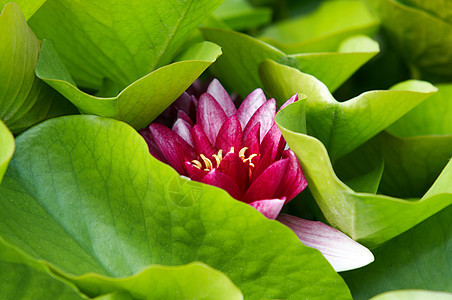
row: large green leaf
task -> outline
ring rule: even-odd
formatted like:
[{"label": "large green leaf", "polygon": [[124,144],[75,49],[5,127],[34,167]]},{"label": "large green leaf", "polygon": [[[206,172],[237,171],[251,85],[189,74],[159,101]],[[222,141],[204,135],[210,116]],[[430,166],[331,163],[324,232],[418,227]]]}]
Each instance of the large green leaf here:
[{"label": "large green leaf", "polygon": [[335,100],[324,84],[311,75],[303,73],[296,69],[266,59],[260,66],[260,74],[265,87],[281,104],[292,95],[296,93],[304,94],[308,97],[306,113],[308,134],[317,137],[326,147],[333,161],[351,151],[387,127],[438,90],[428,82],[412,80],[397,84],[389,91],[375,91],[367,92],[345,102],[339,102]]},{"label": "large green leaf", "polygon": [[347,1],[336,0],[334,1],[323,1],[319,7],[311,13],[300,17],[283,21],[267,28],[261,34],[261,39],[289,54],[294,54],[304,52],[334,52],[345,38],[350,36],[362,34],[372,36],[377,30],[380,22],[369,12],[361,1],[357,0]]},{"label": "large green leaf", "polygon": [[350,295],[344,283],[318,251],[302,245],[291,230],[276,221],[268,220],[251,206],[233,199],[224,190],[181,178],[173,169],[153,158],[149,153],[146,143],[132,128],[119,121],[91,116],[70,116],[47,121],[29,130],[17,139],[17,150],[0,187],[0,235],[36,258],[43,259],[65,272],[78,277],[90,271],[112,277],[123,277],[135,274],[151,264],[178,265],[199,260],[226,274],[242,291],[245,297],[251,299],[274,298],[303,298],[322,299],[329,297],[348,300]]},{"label": "large green leaf", "polygon": [[[435,13],[413,6],[413,2],[421,2],[419,1],[373,0],[364,0],[368,5],[381,19],[382,25],[387,32],[392,42],[399,50],[410,65],[415,76],[421,76],[427,79],[443,81],[450,81],[452,78],[452,70],[450,66],[452,62],[452,20],[441,14],[451,14],[451,9],[448,1],[421,1],[429,4],[423,4],[428,7],[433,2],[439,4],[434,9]],[[411,5],[407,5],[402,2],[408,2]]]},{"label": "large green leaf", "polygon": [[115,97],[105,98],[90,95],[77,88],[73,79],[59,59],[53,47],[51,42],[44,40],[42,48],[42,52],[39,58],[36,71],[37,76],[61,93],[84,113],[110,117],[125,121],[136,128],[141,128],[147,125],[170,105],[179,95],[183,93],[198,76],[222,53],[217,45],[207,42],[195,45],[186,51],[180,61],[160,68],[134,82]]},{"label": "large green leaf", "polygon": [[331,53],[324,51],[320,53],[301,53],[294,55],[287,55],[280,50],[248,35],[228,30],[211,28],[202,28],[201,31],[206,38],[222,47],[223,54],[212,67],[212,71],[223,83],[244,96],[256,88],[263,86],[258,73],[259,64],[266,59],[272,59],[298,68],[315,76],[322,81],[333,91],[338,87],[360,67],[379,52],[379,47],[376,42],[365,36],[358,36],[345,40]]},{"label": "large green leaf", "polygon": [[0,109],[0,119],[3,120],[13,133],[18,133],[47,118],[59,115],[76,112],[72,105],[47,85],[36,77],[34,73],[40,50],[40,42],[28,26],[18,6],[14,3],[10,3],[5,6],[0,17]]},{"label": "large green leaf", "polygon": [[435,291],[420,290],[416,290],[400,290],[388,292],[375,296],[370,300],[448,300],[452,299],[452,294],[448,293]]},{"label": "large green leaf", "polygon": [[452,161],[449,162],[427,193],[420,200],[404,200],[381,195],[355,192],[338,179],[334,172],[326,150],[322,142],[315,138],[300,132],[298,123],[299,119],[291,117],[296,113],[291,110],[297,110],[299,114],[304,114],[303,105],[290,105],[276,116],[276,120],[283,134],[291,149],[295,152],[309,184],[309,188],[327,221],[332,225],[340,229],[355,239],[371,247],[377,246],[409,229],[452,203]]},{"label": "large green leaf", "polygon": [[0,298],[5,299],[23,300],[32,299],[80,300],[89,298],[80,293],[73,285],[52,274],[46,266],[30,259],[27,255],[16,249],[0,238]]},{"label": "large green leaf", "polygon": [[[26,0],[16,0],[13,2],[20,6],[20,8],[24,15],[26,20],[27,20],[44,4],[46,0],[32,0],[34,1]],[[2,8],[8,3],[12,1],[8,0],[0,0],[0,8]]]},{"label": "large green leaf", "polygon": [[[342,273],[352,291],[355,300],[365,299],[385,291],[401,289],[422,289],[452,292],[452,259],[450,252],[452,245],[452,207],[449,207],[379,248],[374,250],[375,262],[363,269]],[[431,299],[440,299],[440,294]]]},{"label": "large green leaf", "polygon": [[103,1],[103,6],[88,0],[75,1],[69,0],[48,0],[34,16],[30,19],[29,23],[39,38],[53,40],[57,51],[77,84],[85,88],[100,89],[104,82],[112,82],[122,90],[131,83],[154,70],[171,62],[180,47],[193,31],[223,0],[153,1],[140,0],[126,1],[117,0]]},{"label": "large green leaf", "polygon": [[3,176],[6,171],[8,164],[12,157],[14,152],[15,145],[14,138],[10,131],[9,130],[1,120],[0,121],[0,183],[1,183]]}]

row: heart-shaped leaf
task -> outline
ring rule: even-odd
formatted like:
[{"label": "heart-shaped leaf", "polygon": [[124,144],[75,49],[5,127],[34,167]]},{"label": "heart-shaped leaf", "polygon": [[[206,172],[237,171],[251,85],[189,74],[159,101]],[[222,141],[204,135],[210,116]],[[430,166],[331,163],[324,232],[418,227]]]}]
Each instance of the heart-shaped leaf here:
[{"label": "heart-shaped leaf", "polygon": [[3,176],[6,171],[8,164],[12,157],[14,152],[15,145],[14,138],[12,134],[2,121],[0,119],[0,183],[1,183]]},{"label": "heart-shaped leaf", "polygon": [[[375,262],[367,267],[359,270],[350,271],[342,274],[351,288],[355,300],[366,299],[383,292],[400,289],[421,289],[452,292],[452,259],[449,251],[452,246],[452,207],[449,207],[403,234],[374,250]],[[439,293],[431,299],[439,299],[444,294]],[[413,296],[405,299],[419,299]],[[429,299],[426,294],[422,299]],[[449,293],[447,300],[451,298]]]},{"label": "heart-shaped leaf", "polygon": [[299,119],[290,117],[284,115],[290,112],[289,116],[296,114],[290,110],[298,110],[298,114],[303,114],[302,106],[293,105],[284,109],[275,117],[285,139],[298,158],[308,182],[308,186],[324,216],[329,223],[345,232],[353,238],[371,247],[376,246],[392,238],[409,229],[452,203],[452,187],[450,183],[452,179],[452,161],[448,163],[427,193],[420,200],[404,200],[381,195],[355,192],[338,179],[334,172],[326,150],[322,142],[315,138],[297,131]]},{"label": "heart-shaped leaf", "polygon": [[182,60],[160,68],[134,82],[115,97],[105,98],[90,95],[77,88],[74,81],[62,62],[58,59],[58,55],[54,49],[51,42],[44,40],[42,47],[42,52],[39,58],[36,71],[37,76],[61,93],[84,113],[110,117],[125,121],[138,129],[147,125],[170,105],[179,95],[183,93],[198,76],[222,53],[217,45],[207,42],[195,45],[186,51],[181,58]]},{"label": "heart-shaped leaf", "polygon": [[40,50],[40,42],[28,26],[17,4],[11,3],[5,6],[0,17],[0,64],[0,118],[10,129],[14,133],[18,133],[47,118],[60,115],[72,113],[76,113],[76,109],[51,88],[36,77],[34,73]]},{"label": "heart-shaped leaf", "polygon": [[88,0],[75,1],[69,0],[48,0],[34,16],[28,22],[39,38],[52,40],[59,55],[77,84],[85,88],[100,90],[105,81],[118,86],[119,90],[154,70],[171,62],[181,46],[193,30],[224,0],[154,1],[139,0],[131,2],[116,0],[105,2],[103,6]]},{"label": "heart-shaped leaf", "polygon": [[324,50],[320,53],[302,53],[294,55],[288,55],[283,52],[264,42],[247,35],[229,30],[210,28],[202,28],[201,30],[206,39],[216,43],[222,47],[223,54],[212,67],[212,71],[225,85],[233,87],[241,96],[246,96],[257,87],[263,87],[258,71],[260,63],[266,59],[278,61],[298,68],[315,76],[326,84],[332,92],[338,87],[362,65],[379,52],[378,44],[374,41],[367,37],[361,36],[346,40],[331,52]]},{"label": "heart-shaped leaf", "polygon": [[91,116],[71,116],[49,120],[29,130],[17,138],[17,150],[0,187],[0,235],[36,258],[45,260],[67,274],[78,276],[91,272],[110,277],[125,277],[138,273],[151,264],[178,265],[196,261],[203,262],[224,273],[240,288],[246,298],[323,298],[350,299],[346,285],[318,251],[302,245],[295,234],[282,224],[266,218],[252,207],[230,197],[224,190],[181,178],[172,168],[151,157],[144,139],[129,126],[119,121]]},{"label": "heart-shaped leaf", "polygon": [[327,148],[332,161],[348,153],[390,125],[418,104],[438,90],[428,82],[412,80],[397,84],[389,91],[375,91],[367,92],[345,102],[339,102],[335,100],[324,84],[311,75],[303,73],[296,69],[266,59],[260,66],[260,74],[265,87],[280,102],[296,93],[305,94],[308,98],[306,111],[307,129],[309,134],[319,139]]},{"label": "heart-shaped leaf", "polygon": [[289,54],[294,54],[304,52],[334,52],[345,38],[355,35],[367,35],[371,36],[376,33],[379,25],[379,20],[370,13],[362,2],[358,0],[340,1],[325,1],[321,3],[317,9],[310,13],[300,17],[283,21],[267,28],[261,33],[260,38],[264,41],[276,47]]}]

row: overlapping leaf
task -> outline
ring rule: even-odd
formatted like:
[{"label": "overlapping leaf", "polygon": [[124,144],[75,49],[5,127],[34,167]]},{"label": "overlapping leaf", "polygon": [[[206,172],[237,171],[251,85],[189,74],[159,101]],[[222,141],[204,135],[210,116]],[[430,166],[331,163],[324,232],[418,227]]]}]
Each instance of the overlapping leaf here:
[{"label": "overlapping leaf", "polygon": [[260,38],[266,42],[289,54],[293,54],[305,52],[334,52],[339,46],[345,38],[356,35],[366,35],[371,36],[376,33],[380,22],[370,13],[362,2],[358,0],[346,1],[323,1],[316,10],[309,14],[296,18],[283,21],[267,28],[261,33]]},{"label": "overlapping leaf", "polygon": [[0,183],[1,183],[3,176],[6,171],[8,164],[11,159],[12,158],[15,146],[14,139],[13,135],[11,133],[1,120],[0,121]]},{"label": "overlapping leaf", "polygon": [[412,289],[414,290],[400,290],[388,292],[379,295],[372,298],[371,300],[448,300],[452,299],[452,293],[447,293],[435,291],[422,290],[416,289],[418,290]]},{"label": "overlapping leaf", "polygon": [[76,113],[76,109],[67,101],[43,82],[36,77],[34,72],[40,51],[40,42],[28,26],[18,6],[14,3],[10,3],[5,6],[0,17],[0,63],[0,119],[3,120],[13,133],[18,133],[49,117],[72,113]]},{"label": "overlapping leaf", "polygon": [[[353,293],[354,299],[366,299],[382,292],[400,289],[422,289],[448,292],[452,294],[452,258],[449,251],[452,246],[452,207],[449,207],[379,248],[374,250],[375,262],[363,269],[342,273]],[[438,293],[431,299],[441,299],[442,294]],[[445,298],[450,299],[450,294]],[[408,299],[418,299],[413,297]]]},{"label": "overlapping leaf", "polygon": [[109,1],[105,6],[88,0],[77,1],[67,0],[48,0],[34,16],[29,21],[30,25],[40,39],[51,39],[55,44],[55,48],[77,84],[83,87],[98,90],[104,85],[115,85],[119,91],[133,82],[154,70],[171,62],[191,32],[217,7],[221,4],[222,0],[156,1],[135,0],[126,2],[119,0]]},{"label": "overlapping leaf", "polygon": [[0,235],[36,258],[44,259],[66,273],[79,276],[91,271],[104,276],[117,277],[129,276],[144,270],[149,264],[178,265],[196,261],[201,261],[225,273],[242,291],[247,298],[322,298],[331,296],[337,299],[349,299],[350,295],[345,285],[318,251],[303,246],[292,231],[278,222],[269,220],[247,204],[234,200],[224,190],[183,179],[173,169],[151,157],[144,141],[132,128],[118,121],[91,116],[74,116],[50,120],[28,131],[17,139],[17,151],[0,188]]},{"label": "overlapping leaf", "polygon": [[209,28],[202,28],[201,31],[206,38],[222,47],[223,54],[212,67],[212,71],[225,85],[230,86],[241,94],[245,96],[257,87],[263,87],[258,72],[259,64],[266,59],[270,59],[284,63],[305,71],[315,76],[323,82],[333,91],[338,87],[362,65],[379,52],[379,46],[374,40],[364,36],[357,36],[344,40],[334,52],[310,53],[302,53],[294,55],[287,55],[274,47],[250,36],[229,30]]},{"label": "overlapping leaf", "polygon": [[308,134],[317,137],[327,148],[332,161],[348,153],[393,123],[432,94],[436,92],[436,88],[427,82],[411,80],[396,85],[389,91],[375,91],[367,92],[345,102],[339,102],[334,99],[325,85],[314,77],[298,70],[266,59],[261,65],[260,72],[265,88],[282,103],[292,95],[296,93],[305,94],[308,98],[306,112]]},{"label": "overlapping leaf", "polygon": [[269,23],[271,21],[272,13],[271,9],[264,7],[254,7],[250,4],[248,0],[226,0],[221,6],[217,8],[213,14],[217,18],[223,22],[229,27],[234,30],[241,30],[253,28]]},{"label": "overlapping leaf", "polygon": [[[44,4],[46,0],[35,0],[31,1],[27,0],[17,0],[13,2],[16,3],[20,8],[23,13],[26,20],[27,20]],[[8,3],[9,3],[13,1],[7,0],[0,0],[0,8],[2,8]]]},{"label": "overlapping leaf", "polygon": [[392,238],[409,229],[452,203],[452,187],[450,183],[452,179],[452,162],[448,163],[427,193],[420,200],[404,200],[381,195],[355,192],[338,179],[332,168],[329,156],[322,142],[315,138],[300,132],[299,118],[285,117],[285,114],[296,115],[290,110],[297,110],[298,115],[304,113],[302,104],[290,106],[278,114],[276,118],[282,132],[291,149],[295,152],[303,169],[309,184],[309,188],[327,221],[340,229],[355,239],[369,246],[374,247]]},{"label": "overlapping leaf", "polygon": [[93,114],[115,118],[126,122],[138,129],[146,126],[172,103],[179,95],[183,93],[198,76],[222,53],[217,45],[207,42],[195,45],[186,51],[180,61],[160,68],[134,82],[115,97],[104,98],[90,95],[77,88],[76,84],[56,53],[51,42],[44,40],[42,48],[42,52],[39,58],[36,71],[37,76],[57,90],[68,99],[84,113]]}]

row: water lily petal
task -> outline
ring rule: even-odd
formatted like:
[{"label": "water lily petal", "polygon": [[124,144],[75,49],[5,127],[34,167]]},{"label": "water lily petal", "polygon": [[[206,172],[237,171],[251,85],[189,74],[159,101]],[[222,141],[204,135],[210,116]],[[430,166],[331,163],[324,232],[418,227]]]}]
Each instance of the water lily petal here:
[{"label": "water lily petal", "polygon": [[295,94],[291,97],[282,105],[278,111],[278,112],[280,111],[289,105],[297,101],[298,101],[298,93]]},{"label": "water lily petal", "polygon": [[163,154],[153,140],[149,130],[148,128],[144,128],[140,130],[139,131],[140,135],[144,138],[148,146],[149,151],[153,157],[154,157],[164,163],[169,164],[165,157],[164,158]]},{"label": "water lily petal", "polygon": [[244,128],[251,118],[255,113],[267,100],[264,93],[261,89],[256,89],[247,96],[242,103],[238,109],[236,114],[241,124],[242,128]]},{"label": "water lily petal", "polygon": [[215,146],[218,149],[222,149],[224,154],[230,151],[231,147],[234,147],[234,150],[238,152],[242,147],[242,131],[240,123],[234,114],[225,121],[220,129],[216,139]]},{"label": "water lily petal", "polygon": [[259,108],[253,115],[249,121],[246,125],[243,131],[245,137],[251,129],[256,125],[254,124],[261,123],[260,132],[261,141],[273,125],[274,123],[274,119],[276,112],[276,101],[273,99],[269,99],[269,100],[259,107]]},{"label": "water lily petal", "polygon": [[278,195],[276,194],[278,187],[285,178],[285,174],[289,159],[283,159],[278,161],[277,161],[271,165],[258,177],[253,181],[243,197],[243,201],[249,203],[258,200],[264,199],[281,198],[286,195]]},{"label": "water lily petal", "polygon": [[301,242],[305,245],[319,250],[333,267],[338,272],[355,269],[366,265],[374,261],[374,256],[367,248],[356,242],[343,233],[319,221],[311,221],[284,214],[280,214],[276,219],[293,230],[299,238]]},{"label": "water lily petal", "polygon": [[212,144],[214,144],[219,131],[224,122],[228,119],[225,113],[218,102],[209,93],[204,93],[200,98],[198,105],[197,114],[197,124],[200,125],[203,130]]},{"label": "water lily petal", "polygon": [[236,199],[240,199],[240,191],[237,185],[233,179],[229,176],[223,173],[222,173],[217,169],[213,169],[200,181],[203,183],[212,185],[223,189],[227,191],[232,197]]},{"label": "water lily petal", "polygon": [[172,128],[172,130],[176,133],[183,139],[191,146],[194,147],[192,138],[191,131],[192,126],[186,121],[182,119],[177,119],[175,123]]},{"label": "water lily petal", "polygon": [[191,162],[187,161],[185,163],[185,169],[187,174],[189,178],[195,181],[201,182],[201,181],[203,178],[207,173],[207,171],[202,170],[194,166]]},{"label": "water lily petal", "polygon": [[184,140],[180,136],[170,129],[161,124],[153,123],[149,125],[150,138],[151,137],[155,144],[161,152],[163,156],[174,169],[181,175],[185,175],[185,169],[184,167],[185,161],[189,160],[194,157],[194,149]]},{"label": "water lily petal", "polygon": [[249,153],[255,154],[259,155],[260,151],[260,123],[257,123],[248,133],[244,139],[244,146],[248,148]]},{"label": "water lily petal", "polygon": [[281,199],[267,199],[254,201],[248,204],[252,206],[268,218],[274,220],[279,214],[286,200],[285,198]]},{"label": "water lily petal", "polygon": [[281,182],[276,193],[280,195],[287,195],[286,203],[293,199],[297,195],[303,190],[305,189],[308,183],[303,173],[299,163],[293,151],[289,150],[284,150],[282,154],[282,158],[288,158],[289,162],[286,169],[285,180]]},{"label": "water lily petal", "polygon": [[174,103],[174,105],[178,110],[182,110],[183,111],[193,120],[195,120],[197,107],[197,100],[195,96],[190,95],[186,92],[185,92],[180,96],[178,97]]},{"label": "water lily petal", "polygon": [[209,86],[207,90],[207,94],[208,93],[214,97],[223,109],[227,116],[229,117],[233,115],[237,112],[237,110],[232,100],[227,92],[221,84],[217,79],[213,79]]},{"label": "water lily petal", "polygon": [[191,128],[194,124],[192,120],[189,115],[186,114],[183,110],[179,110],[177,115],[177,119],[182,119],[191,125],[190,126]]},{"label": "water lily petal", "polygon": [[[230,176],[236,183],[239,188],[241,197],[244,194],[249,181],[249,163],[244,161],[238,156],[237,152],[233,153],[227,153],[223,159],[218,167],[218,169],[220,172]],[[241,199],[242,197],[238,198]]]},{"label": "water lily petal", "polygon": [[212,155],[217,153],[217,151],[213,145],[212,145],[207,136],[203,130],[200,126],[196,124],[196,125],[193,126],[192,130],[191,130],[193,143],[196,154],[198,157],[202,154],[208,157],[212,156]]}]

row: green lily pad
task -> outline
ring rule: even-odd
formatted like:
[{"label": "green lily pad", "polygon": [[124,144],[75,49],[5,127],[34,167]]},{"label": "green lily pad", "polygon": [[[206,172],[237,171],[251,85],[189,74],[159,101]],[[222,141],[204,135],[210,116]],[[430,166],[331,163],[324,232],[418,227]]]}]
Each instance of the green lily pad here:
[{"label": "green lily pad", "polygon": [[241,30],[253,28],[269,23],[271,20],[272,14],[272,10],[268,8],[264,7],[254,7],[246,0],[227,0],[214,11],[213,16],[214,16],[226,24],[230,28],[234,30]]},{"label": "green lily pad", "polygon": [[[32,1],[28,0],[15,0],[14,3],[16,3],[20,8],[20,9],[23,13],[26,20],[27,20],[44,4],[46,0],[34,0]],[[6,4],[12,2],[9,0],[0,0],[0,8],[3,8]]]},{"label": "green lily pad", "polygon": [[74,285],[56,276],[50,272],[46,266],[35,261],[25,254],[10,245],[0,238],[0,292],[2,299],[12,299],[17,300],[36,299],[75,300],[90,299],[78,291]]},{"label": "green lily pad", "polygon": [[260,66],[260,74],[266,88],[281,104],[292,95],[296,93],[305,94],[308,98],[306,111],[307,129],[308,134],[314,136],[324,143],[327,149],[332,161],[348,153],[393,123],[406,113],[438,90],[428,82],[412,80],[397,84],[388,91],[375,91],[367,92],[345,102],[339,102],[335,100],[324,84],[311,75],[303,73],[296,69],[266,59]]},{"label": "green lily pad", "polygon": [[267,28],[260,34],[260,39],[276,47],[289,54],[294,54],[304,52],[334,52],[345,38],[356,35],[366,35],[371,36],[375,34],[379,26],[379,20],[373,16],[362,2],[358,0],[350,1],[337,1],[325,1],[321,3],[317,9],[309,14],[296,18],[283,21]]},{"label": "green lily pad", "polygon": [[133,82],[158,68],[171,62],[189,35],[223,0],[161,1],[153,1],[139,0],[132,3],[119,0],[108,1],[102,6],[87,0],[78,1],[66,0],[48,0],[41,8],[29,21],[31,27],[40,39],[52,39],[59,55],[77,84],[82,87],[97,90],[101,89],[105,81],[112,83],[121,90]]},{"label": "green lily pad", "polygon": [[76,109],[56,92],[36,77],[34,73],[40,50],[40,42],[29,27],[17,4],[11,3],[5,6],[0,17],[0,63],[0,119],[9,127],[12,132],[16,134],[48,118],[65,114],[76,113]]},{"label": "green lily pad", "polygon": [[133,276],[153,264],[173,266],[200,261],[224,273],[240,288],[245,298],[323,298],[350,299],[350,294],[344,282],[318,251],[304,246],[292,231],[277,221],[269,220],[249,205],[232,199],[224,190],[182,178],[170,167],[152,157],[143,138],[129,126],[116,120],[91,116],[71,116],[49,120],[33,128],[17,138],[17,150],[0,187],[0,235],[35,258],[47,261],[66,274],[78,276],[93,272],[113,278]]},{"label": "green lily pad", "polygon": [[397,291],[386,292],[376,296],[370,299],[373,300],[448,300],[452,299],[452,294],[448,293],[435,291],[419,290],[399,290]]},{"label": "green lily pad", "polygon": [[2,121],[0,119],[0,184],[7,168],[8,164],[12,157],[14,152],[15,146],[14,138],[12,134]]},{"label": "green lily pad", "polygon": [[[337,177],[333,170],[330,159],[322,142],[315,138],[297,131],[298,125],[292,123],[300,122],[294,118],[286,118],[285,115],[292,110],[297,110],[299,115],[304,113],[301,105],[292,105],[281,111],[275,118],[286,141],[297,156],[308,182],[308,186],[324,216],[331,225],[338,228],[356,240],[370,247],[374,247],[385,242],[409,229],[452,203],[452,187],[450,183],[452,179],[452,160],[448,163],[429,190],[420,200],[405,200],[382,195],[355,192],[341,181]],[[289,114],[294,115],[295,111]]]},{"label": "green lily pad", "polygon": [[[382,26],[388,34],[391,41],[398,49],[402,53],[408,64],[412,67],[413,75],[427,79],[445,82],[452,80],[452,71],[450,67],[452,63],[452,20],[448,15],[450,16],[452,11],[449,2],[445,1],[421,1],[426,3],[417,7],[420,1],[372,0],[365,0],[366,4],[376,13],[381,20]],[[434,13],[430,12],[433,8]]]},{"label": "green lily pad", "polygon": [[84,113],[115,118],[126,122],[138,129],[146,126],[163,111],[196,80],[209,65],[214,62],[221,53],[220,47],[212,43],[206,42],[194,45],[181,56],[181,61],[162,67],[136,81],[126,88],[115,97],[106,98],[89,95],[78,88],[68,71],[59,59],[51,41],[43,40],[42,51],[38,61],[36,72],[37,76],[43,80],[67,98]]},{"label": "green lily pad", "polygon": [[319,53],[301,53],[294,55],[288,55],[276,48],[264,42],[247,35],[229,30],[210,28],[201,28],[202,33],[207,40],[214,42],[222,47],[223,54],[211,69],[224,85],[231,87],[244,97],[258,87],[263,87],[258,71],[260,63],[266,59],[273,60],[296,67],[315,76],[329,87],[332,92],[352,75],[356,70],[379,52],[379,45],[369,37],[361,36],[343,40],[339,46],[331,52],[324,50]]},{"label": "green lily pad", "polygon": [[[450,255],[450,249],[452,245],[452,207],[449,207],[403,234],[373,251],[375,258],[375,262],[363,269],[342,273],[352,291],[354,300],[367,299],[382,292],[401,289],[419,289],[452,292],[452,259]],[[419,294],[424,297],[418,298],[414,295],[405,299],[444,299],[440,296],[450,299],[452,295],[438,292],[430,296],[424,293]],[[397,300],[406,298],[393,298]]]}]

